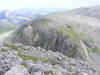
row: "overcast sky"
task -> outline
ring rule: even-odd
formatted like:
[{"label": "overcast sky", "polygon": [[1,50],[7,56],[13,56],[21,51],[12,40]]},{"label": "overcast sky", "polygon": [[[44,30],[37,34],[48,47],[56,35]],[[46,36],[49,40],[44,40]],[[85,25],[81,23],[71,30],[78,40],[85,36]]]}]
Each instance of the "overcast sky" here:
[{"label": "overcast sky", "polygon": [[83,7],[95,5],[100,5],[100,0],[0,0],[0,10],[9,9],[25,8],[62,8],[71,9],[81,7]]}]

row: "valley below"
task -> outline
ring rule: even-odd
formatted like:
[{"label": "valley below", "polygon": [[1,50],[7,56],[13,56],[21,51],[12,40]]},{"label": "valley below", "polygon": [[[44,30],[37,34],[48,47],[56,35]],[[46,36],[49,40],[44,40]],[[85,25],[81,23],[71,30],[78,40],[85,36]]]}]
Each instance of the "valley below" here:
[{"label": "valley below", "polygon": [[3,33],[0,33],[0,47],[2,45],[4,41],[14,30],[6,32]]}]

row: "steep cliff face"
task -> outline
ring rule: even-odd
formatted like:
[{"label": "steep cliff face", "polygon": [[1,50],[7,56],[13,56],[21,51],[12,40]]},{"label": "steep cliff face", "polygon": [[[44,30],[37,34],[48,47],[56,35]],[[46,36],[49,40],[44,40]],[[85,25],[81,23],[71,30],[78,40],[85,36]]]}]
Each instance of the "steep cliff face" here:
[{"label": "steep cliff face", "polygon": [[[12,38],[12,42],[19,42],[24,44],[27,45],[35,46],[35,47],[39,46],[47,50],[59,51],[69,56],[73,56],[75,53],[76,55],[76,53],[78,46],[78,42],[74,39],[65,33],[67,33],[67,32],[63,32],[62,28],[61,30],[59,25],[58,27],[51,25],[49,25],[49,20],[45,19],[39,19],[33,22],[31,22],[26,25],[24,25],[20,28],[14,33],[16,35],[11,37],[13,38],[10,37],[11,40]],[[73,31],[72,32],[74,31],[72,29],[68,29],[68,33],[69,32]],[[63,26],[62,27],[63,29]]]}]

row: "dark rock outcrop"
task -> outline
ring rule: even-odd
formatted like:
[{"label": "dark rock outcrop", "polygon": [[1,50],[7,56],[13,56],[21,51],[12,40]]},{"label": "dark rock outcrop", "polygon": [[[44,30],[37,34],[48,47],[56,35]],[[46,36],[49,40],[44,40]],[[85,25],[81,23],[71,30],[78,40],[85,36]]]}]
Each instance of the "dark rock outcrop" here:
[{"label": "dark rock outcrop", "polygon": [[[76,55],[76,53],[78,49],[79,48],[80,48],[78,41],[68,35],[67,36],[67,31],[72,31],[72,36],[74,36],[73,31],[74,33],[74,29],[68,29],[66,26],[65,31],[61,30],[60,28],[60,26],[56,26],[56,25],[54,26],[48,23],[51,22],[53,22],[48,19],[44,18],[40,18],[38,19],[37,19],[34,21],[26,24],[21,27],[15,32],[11,35],[14,35],[7,39],[10,39],[10,41],[19,43],[23,43],[25,45],[30,45],[35,47],[40,46],[40,47],[45,49],[48,50],[52,50],[56,52],[57,52],[57,51],[62,53],[68,56],[72,56]],[[62,29],[64,26],[61,27]],[[76,33],[75,35],[77,35]]]}]

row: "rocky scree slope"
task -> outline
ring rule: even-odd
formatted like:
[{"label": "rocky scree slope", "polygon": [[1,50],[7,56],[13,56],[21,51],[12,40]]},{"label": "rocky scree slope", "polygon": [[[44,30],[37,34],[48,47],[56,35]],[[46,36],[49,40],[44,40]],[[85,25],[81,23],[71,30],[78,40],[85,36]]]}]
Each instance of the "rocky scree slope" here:
[{"label": "rocky scree slope", "polygon": [[87,64],[87,62],[82,61],[73,59],[68,57],[67,57],[61,53],[57,52],[54,52],[50,50],[48,51],[43,49],[39,47],[35,48],[36,47],[26,46],[25,46],[19,43],[15,44],[12,44],[4,43],[4,45],[0,46],[0,75],[100,75],[95,72],[97,71],[90,66],[92,65]]}]

